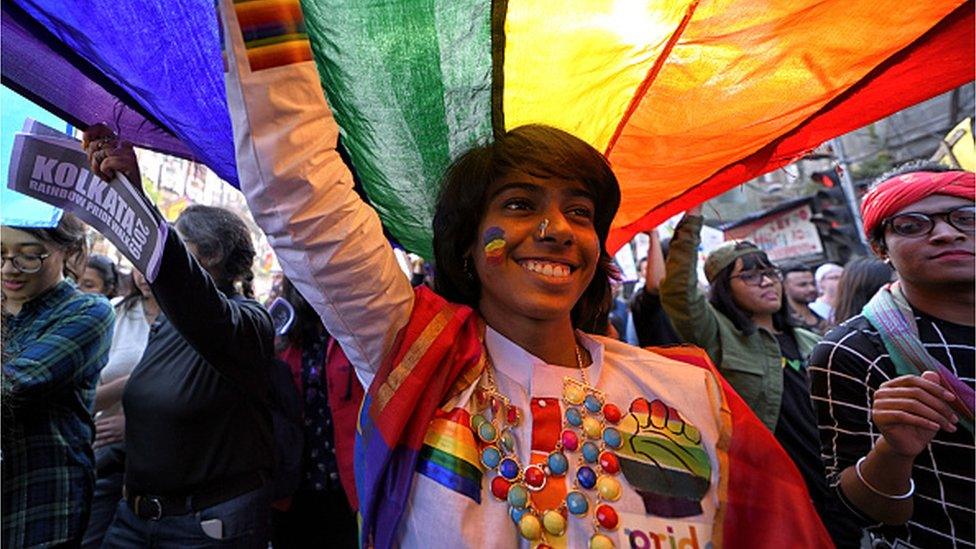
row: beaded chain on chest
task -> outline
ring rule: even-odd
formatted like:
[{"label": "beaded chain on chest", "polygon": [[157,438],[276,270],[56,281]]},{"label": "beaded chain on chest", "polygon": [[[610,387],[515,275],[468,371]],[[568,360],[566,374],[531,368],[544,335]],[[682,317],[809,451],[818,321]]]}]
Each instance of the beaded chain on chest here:
[{"label": "beaded chain on chest", "polygon": [[[576,350],[577,364],[582,380],[564,377],[562,399],[566,411],[562,415],[561,433],[554,448],[543,463],[524,466],[518,456],[513,430],[519,426],[523,417],[522,411],[497,390],[489,355],[484,382],[475,394],[480,413],[471,417],[471,425],[481,442],[481,463],[495,474],[490,481],[490,491],[494,497],[508,503],[510,515],[521,536],[539,549],[548,549],[547,536],[559,537],[565,534],[569,515],[585,520],[589,517],[594,532],[588,541],[590,549],[608,549],[614,547],[613,540],[604,533],[616,530],[620,518],[611,504],[621,497],[621,483],[616,477],[620,470],[619,461],[614,451],[622,446],[622,436],[616,427],[622,416],[620,409],[614,404],[606,402],[605,395],[589,385],[578,344]],[[548,482],[566,482],[571,457],[576,458],[576,471],[566,495],[557,508],[539,509],[533,501],[532,494],[543,490]],[[492,412],[487,418],[484,412],[486,408]]]}]

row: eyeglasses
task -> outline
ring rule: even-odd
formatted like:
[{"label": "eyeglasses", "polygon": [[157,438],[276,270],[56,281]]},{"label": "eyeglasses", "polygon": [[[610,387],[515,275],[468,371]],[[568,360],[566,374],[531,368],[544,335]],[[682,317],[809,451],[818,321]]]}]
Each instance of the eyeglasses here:
[{"label": "eyeglasses", "polygon": [[46,253],[42,254],[24,254],[8,256],[0,256],[0,269],[9,259],[13,266],[18,272],[26,274],[32,274],[41,270],[43,266],[43,261],[52,254]]},{"label": "eyeglasses", "polygon": [[943,212],[931,213],[909,212],[893,216],[885,220],[885,226],[890,227],[893,232],[899,235],[909,237],[918,237],[930,234],[936,225],[935,218],[942,218],[950,225],[961,232],[973,233],[976,226],[976,206],[962,206]]},{"label": "eyeglasses", "polygon": [[739,274],[733,275],[729,278],[738,278],[745,284],[751,286],[761,286],[763,278],[768,278],[773,282],[781,282],[783,277],[782,269],[774,268],[768,268],[766,269],[756,269],[740,272]]}]

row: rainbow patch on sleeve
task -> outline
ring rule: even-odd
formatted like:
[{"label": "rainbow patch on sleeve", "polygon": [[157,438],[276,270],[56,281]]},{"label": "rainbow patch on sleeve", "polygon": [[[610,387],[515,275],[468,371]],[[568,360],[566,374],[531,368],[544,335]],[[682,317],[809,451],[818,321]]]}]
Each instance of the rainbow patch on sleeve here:
[{"label": "rainbow patch on sleeve", "polygon": [[235,0],[235,9],[245,45],[251,71],[257,71],[300,62],[309,61],[313,58],[300,4],[298,0]]},{"label": "rainbow patch on sleeve", "polygon": [[456,408],[449,413],[438,411],[431,423],[425,436],[417,464],[417,472],[452,490],[468,497],[480,504],[482,473],[477,445],[470,424],[470,414],[464,409]]}]

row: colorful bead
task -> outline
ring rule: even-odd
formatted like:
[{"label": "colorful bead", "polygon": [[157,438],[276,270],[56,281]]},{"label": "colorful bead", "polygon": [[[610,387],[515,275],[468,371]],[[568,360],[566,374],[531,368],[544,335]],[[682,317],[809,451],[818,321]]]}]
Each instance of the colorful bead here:
[{"label": "colorful bead", "polygon": [[478,430],[478,435],[480,439],[484,442],[489,443],[494,443],[497,437],[497,431],[493,424],[487,421],[485,421],[479,425]]},{"label": "colorful bead", "polygon": [[480,414],[476,414],[471,417],[470,422],[472,429],[476,431],[479,431],[481,425],[487,421],[485,417]]},{"label": "colorful bead", "polygon": [[613,530],[618,526],[619,518],[617,513],[614,508],[606,504],[601,504],[596,507],[595,514],[597,520],[601,527],[608,530]]},{"label": "colorful bead", "polygon": [[608,501],[614,501],[618,500],[621,494],[621,483],[614,477],[606,475],[601,475],[596,482],[596,487],[599,494],[602,499]]},{"label": "colorful bead", "polygon": [[577,471],[577,480],[580,485],[581,486],[586,489],[592,489],[596,484],[597,478],[595,472],[588,466],[582,466]]},{"label": "colorful bead", "polygon": [[590,538],[589,545],[589,549],[613,549],[614,545],[613,541],[608,537],[602,534],[595,534]]},{"label": "colorful bead", "polygon": [[565,532],[567,523],[565,518],[562,513],[556,510],[547,510],[543,515],[542,520],[545,531],[554,536],[562,536]]},{"label": "colorful bead", "polygon": [[564,387],[563,397],[566,402],[575,405],[579,405],[584,401],[586,394],[581,386],[574,384],[566,384]]},{"label": "colorful bead", "polygon": [[527,505],[529,496],[527,490],[522,486],[518,484],[514,484],[510,488],[507,495],[507,501],[512,507],[519,508],[523,508]]},{"label": "colorful bead", "polygon": [[599,458],[599,465],[604,472],[610,474],[616,474],[619,470],[619,462],[617,457],[613,452],[605,451],[600,453]]},{"label": "colorful bead", "polygon": [[536,540],[541,538],[542,532],[542,527],[538,518],[533,514],[524,514],[519,521],[519,529],[522,537],[528,540]]},{"label": "colorful bead", "polygon": [[498,464],[498,470],[500,474],[508,480],[513,480],[517,478],[519,473],[519,467],[516,461],[511,458],[505,458]]},{"label": "colorful bead", "polygon": [[592,394],[585,396],[584,405],[587,410],[592,413],[596,413],[600,411],[602,406],[602,403],[599,398]]},{"label": "colorful bead", "polygon": [[530,489],[539,490],[543,488],[546,483],[546,474],[539,465],[532,465],[523,470],[523,475],[525,483]]},{"label": "colorful bead", "polygon": [[588,502],[584,494],[578,491],[572,491],[567,494],[566,499],[566,506],[570,513],[579,516],[585,515],[588,510]]},{"label": "colorful bead", "polygon": [[488,446],[483,449],[481,457],[481,461],[484,466],[489,469],[493,469],[498,466],[501,459],[501,454],[495,446]]},{"label": "colorful bead", "polygon": [[590,463],[596,463],[598,459],[599,453],[599,447],[595,443],[591,442],[587,442],[582,445],[581,452],[585,462]]},{"label": "colorful bead", "polygon": [[576,432],[568,429],[562,432],[561,437],[562,447],[569,451],[577,451],[579,444],[579,438]]},{"label": "colorful bead", "polygon": [[568,460],[563,452],[551,452],[547,459],[547,463],[551,475],[556,476],[563,476],[568,470]]},{"label": "colorful bead", "polygon": [[587,416],[582,421],[582,430],[587,437],[591,439],[596,439],[600,437],[602,429],[601,423],[595,418],[591,416]]},{"label": "colorful bead", "polygon": [[506,420],[509,425],[516,426],[520,423],[521,417],[522,416],[521,412],[518,407],[513,406],[509,406],[506,412]]},{"label": "colorful bead", "polygon": [[579,427],[583,422],[583,417],[579,409],[574,407],[571,407],[566,410],[565,415],[566,421],[571,425],[575,427]]},{"label": "colorful bead", "polygon": [[501,403],[499,399],[495,397],[491,397],[490,404],[491,410],[496,418],[501,407]]},{"label": "colorful bead", "polygon": [[508,480],[500,476],[495,476],[490,483],[490,489],[493,496],[500,500],[506,500],[510,489],[512,485]]},{"label": "colorful bead", "polygon": [[530,511],[526,508],[521,508],[509,507],[510,518],[512,519],[516,526],[518,526],[521,519],[525,514]]},{"label": "colorful bead", "polygon": [[499,438],[499,444],[508,452],[513,452],[515,448],[515,439],[513,435],[510,430],[506,429],[501,434]]},{"label": "colorful bead", "polygon": [[615,428],[611,427],[607,427],[603,432],[602,437],[607,446],[615,449],[619,448],[622,444],[622,438],[620,432]]},{"label": "colorful bead", "polygon": [[603,406],[603,415],[606,421],[612,424],[617,424],[621,419],[622,415],[620,409],[615,405],[611,403],[608,403]]}]

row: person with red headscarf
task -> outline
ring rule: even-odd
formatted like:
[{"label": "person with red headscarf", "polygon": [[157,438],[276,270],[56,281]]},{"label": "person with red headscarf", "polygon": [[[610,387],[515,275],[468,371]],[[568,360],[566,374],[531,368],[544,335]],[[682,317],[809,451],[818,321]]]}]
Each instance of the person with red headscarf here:
[{"label": "person with red headscarf", "polygon": [[976,250],[974,243],[974,174],[928,163],[913,163],[888,174],[864,197],[862,205],[863,228],[875,253],[895,268],[900,280],[883,287],[857,315],[830,331],[810,357],[813,399],[818,409],[818,422],[828,477],[847,509],[835,519],[867,529],[873,538],[896,546],[973,546],[976,486],[972,473],[976,464],[973,433],[974,373]]}]

